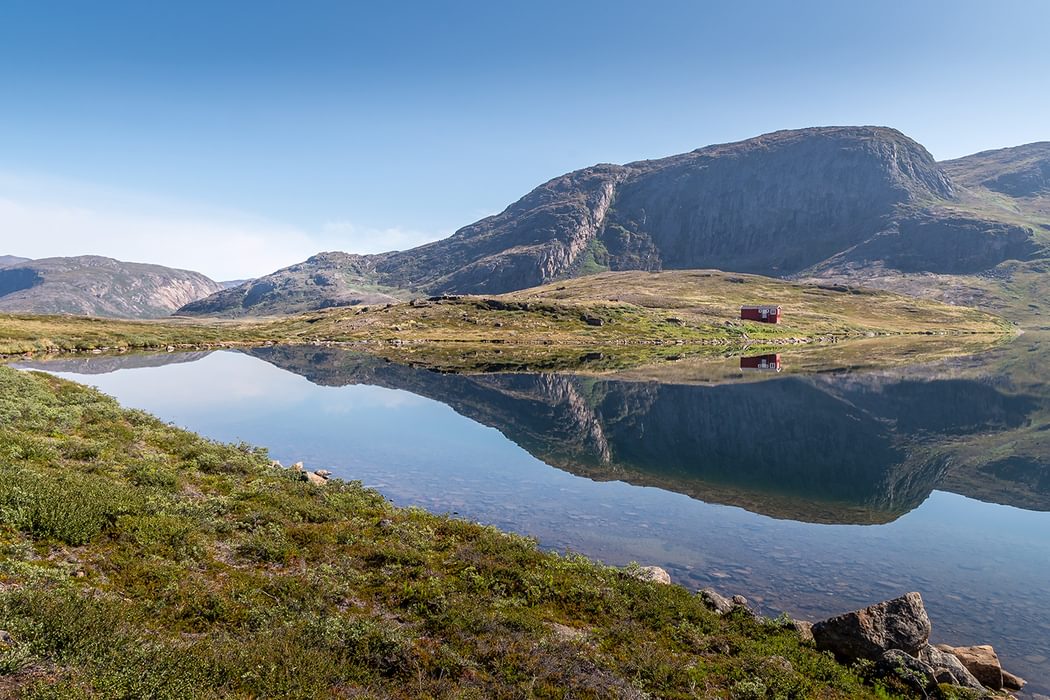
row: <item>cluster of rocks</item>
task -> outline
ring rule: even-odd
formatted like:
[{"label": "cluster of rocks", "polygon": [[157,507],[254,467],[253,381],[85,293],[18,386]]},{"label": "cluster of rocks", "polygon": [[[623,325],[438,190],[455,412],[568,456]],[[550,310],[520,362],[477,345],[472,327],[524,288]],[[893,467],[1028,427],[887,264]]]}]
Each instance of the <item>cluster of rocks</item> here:
[{"label": "cluster of rocks", "polygon": [[955,685],[981,692],[1021,690],[1026,681],[1002,669],[993,647],[987,645],[960,647],[929,644],[932,626],[919,593],[911,592],[901,597],[847,613],[813,624],[812,633],[817,648],[831,652],[839,661],[850,663],[865,660],[874,662],[881,673],[895,676],[926,693],[930,692],[939,684]]},{"label": "cluster of rocks", "polygon": [[[900,597],[814,623],[790,619],[790,624],[804,641],[812,643],[820,650],[830,652],[841,663],[873,662],[880,677],[895,677],[929,697],[941,683],[976,691],[986,698],[1007,696],[1010,691],[1020,691],[1027,681],[1003,669],[994,648],[989,645],[955,647],[944,644],[934,645],[929,643],[932,625],[919,592],[912,592]],[[727,615],[741,609],[759,619],[760,615],[751,608],[746,598],[739,595],[727,597],[707,586],[696,593],[708,608],[719,615]],[[661,567],[647,566],[633,569],[639,579],[668,584],[672,583],[669,574]]]},{"label": "cluster of rocks", "polygon": [[[332,475],[332,471],[321,469],[310,471],[305,468],[303,462],[299,461],[287,468],[297,474],[300,480],[319,486],[326,484]],[[284,469],[285,467],[280,462],[275,460],[272,463],[272,467]]]}]

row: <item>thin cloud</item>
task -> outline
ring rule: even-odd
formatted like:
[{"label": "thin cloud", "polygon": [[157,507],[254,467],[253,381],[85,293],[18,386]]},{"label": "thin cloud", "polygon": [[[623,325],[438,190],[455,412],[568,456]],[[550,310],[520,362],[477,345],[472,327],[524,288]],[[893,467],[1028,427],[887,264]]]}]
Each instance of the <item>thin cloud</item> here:
[{"label": "thin cloud", "polygon": [[322,236],[327,240],[340,243],[340,250],[365,254],[409,249],[440,238],[444,236],[396,227],[382,228],[371,228],[358,226],[348,221],[342,220],[326,222],[322,228]]},{"label": "thin cloud", "polygon": [[0,253],[35,258],[94,254],[137,262],[145,262],[199,271],[217,280],[252,278],[291,265],[323,250],[369,253],[408,248],[439,237],[395,227],[380,229],[358,227],[344,220],[330,222],[314,232],[245,214],[202,208],[173,201],[58,181],[33,181],[0,174]]}]

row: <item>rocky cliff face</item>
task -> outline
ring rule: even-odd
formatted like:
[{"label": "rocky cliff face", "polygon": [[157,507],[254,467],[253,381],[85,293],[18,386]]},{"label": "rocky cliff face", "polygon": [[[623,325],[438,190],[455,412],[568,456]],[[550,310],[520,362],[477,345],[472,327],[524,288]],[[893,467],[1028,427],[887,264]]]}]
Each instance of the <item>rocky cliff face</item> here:
[{"label": "rocky cliff face", "polygon": [[[1005,192],[1043,192],[1044,174],[1043,148],[1026,149],[1024,157],[976,156],[940,166],[922,146],[894,129],[878,127],[826,127],[773,133],[736,143],[712,146],[676,156],[621,165],[598,165],[558,177],[537,188],[499,214],[460,229],[450,238],[410,250],[371,256],[348,256],[334,268],[353,278],[357,289],[379,289],[394,296],[428,293],[502,293],[603,270],[713,268],[778,276],[836,277],[863,269],[960,275],[985,272],[1008,260],[1027,260],[1042,253],[1034,225],[971,191],[976,187],[998,187]],[[187,313],[264,313],[281,311],[281,299],[297,299],[294,310],[354,302],[354,295],[324,296],[309,290],[311,261],[277,273],[280,280],[260,305],[248,294],[227,294],[183,310]],[[968,184],[961,192],[951,173]],[[330,261],[322,261],[316,269],[327,270]]]},{"label": "rocky cliff face", "polygon": [[123,262],[98,256],[82,256],[65,258],[50,258],[21,263],[0,269],[0,312],[54,313],[127,318],[151,318],[168,316],[179,307],[222,290],[220,285],[199,273],[153,265]]},{"label": "rocky cliff face", "polygon": [[388,284],[441,292],[498,293],[546,283],[562,277],[598,270],[713,268],[784,276],[803,270],[891,228],[901,207],[955,196],[952,184],[923,147],[894,130],[874,127],[841,127],[778,132],[737,143],[706,147],[687,154],[621,166],[599,165],[557,178],[534,190],[502,213],[462,229],[451,238],[418,249],[386,255],[375,269]]}]

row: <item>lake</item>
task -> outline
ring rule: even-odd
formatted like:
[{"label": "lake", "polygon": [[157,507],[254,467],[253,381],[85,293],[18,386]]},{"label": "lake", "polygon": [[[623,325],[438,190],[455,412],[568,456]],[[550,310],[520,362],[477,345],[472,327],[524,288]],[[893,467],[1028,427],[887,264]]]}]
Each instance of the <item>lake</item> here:
[{"label": "lake", "polygon": [[286,465],[298,461],[374,487],[398,505],[418,506],[533,536],[545,549],[570,550],[619,566],[633,561],[665,567],[681,585],[746,595],[762,612],[814,620],[916,590],[922,593],[934,624],[933,642],[994,645],[1007,669],[1028,679],[1033,692],[1050,693],[1050,369],[1044,361],[1050,340],[1034,334],[979,355],[884,369],[821,367],[808,357],[805,371],[792,371],[791,352],[780,363],[718,359],[677,366],[671,380],[570,374],[440,374],[334,348],[279,346],[240,351],[90,357],[19,365],[40,368],[95,386],[132,406],[215,439],[261,444]]}]

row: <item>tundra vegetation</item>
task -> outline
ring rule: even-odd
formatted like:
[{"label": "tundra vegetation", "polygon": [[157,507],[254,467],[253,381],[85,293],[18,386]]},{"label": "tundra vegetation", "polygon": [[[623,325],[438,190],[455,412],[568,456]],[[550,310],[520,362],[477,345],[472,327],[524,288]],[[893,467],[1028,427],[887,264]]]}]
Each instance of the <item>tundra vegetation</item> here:
[{"label": "tundra vegetation", "polygon": [[[748,349],[826,345],[870,337],[910,339],[935,335],[965,346],[994,344],[1015,334],[1011,323],[982,311],[883,292],[840,286],[795,284],[754,275],[737,275],[713,271],[678,271],[658,273],[636,272],[604,273],[503,295],[437,297],[404,302],[334,308],[290,317],[251,320],[173,319],[162,321],[121,321],[62,316],[0,315],[0,356],[39,353],[197,348],[275,343],[339,343],[360,347],[388,358],[446,370],[553,369],[577,366],[581,357],[602,356],[591,368],[622,368],[685,355],[711,356]],[[778,325],[739,320],[739,306],[757,302],[774,302],[784,307],[784,321]]]},{"label": "tundra vegetation", "polygon": [[92,389],[47,375],[0,367],[0,615],[5,633],[0,644],[0,694],[34,698],[340,697],[403,698],[619,697],[852,698],[908,696],[907,688],[865,683],[865,667],[846,668],[804,642],[782,622],[755,619],[743,610],[720,618],[685,588],[640,580],[632,571],[607,567],[568,553],[543,552],[529,539],[454,518],[394,506],[360,484],[332,479],[320,486],[301,480],[300,473],[274,465],[260,448],[215,443],[120,405]]}]

